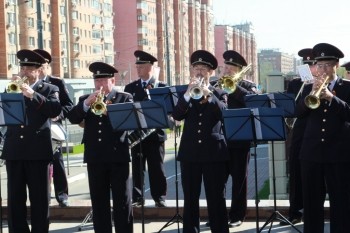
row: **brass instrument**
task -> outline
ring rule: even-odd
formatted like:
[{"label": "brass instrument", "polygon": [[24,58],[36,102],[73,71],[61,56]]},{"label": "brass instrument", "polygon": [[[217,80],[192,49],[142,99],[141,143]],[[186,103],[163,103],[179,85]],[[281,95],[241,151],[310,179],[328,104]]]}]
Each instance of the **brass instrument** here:
[{"label": "brass instrument", "polygon": [[91,111],[96,115],[100,115],[107,111],[106,103],[103,102],[104,95],[104,91],[103,93],[102,90],[103,86],[102,88],[101,86],[100,91],[96,98],[95,102],[91,104]]},{"label": "brass instrument", "polygon": [[243,79],[243,77],[247,71],[249,71],[252,65],[253,64],[250,64],[247,66],[239,72],[232,76],[233,75],[226,75],[222,77],[218,80],[217,86],[221,89],[225,91],[229,94],[235,92],[237,83]]},{"label": "brass instrument", "polygon": [[18,78],[20,79],[13,80],[9,83],[8,84],[6,88],[6,92],[9,93],[20,93],[22,92],[21,87],[25,82],[25,81],[29,78],[25,76],[22,78]]},{"label": "brass instrument", "polygon": [[320,95],[323,88],[328,84],[329,80],[329,78],[331,77],[327,76],[321,86],[316,90],[311,91],[311,93],[307,96],[305,97],[304,101],[307,107],[311,109],[317,109],[319,107],[320,103]]},{"label": "brass instrument", "polygon": [[193,86],[190,90],[190,94],[191,98],[196,99],[200,99],[203,95],[203,91],[202,84],[204,79],[202,76],[197,84],[198,85]]}]

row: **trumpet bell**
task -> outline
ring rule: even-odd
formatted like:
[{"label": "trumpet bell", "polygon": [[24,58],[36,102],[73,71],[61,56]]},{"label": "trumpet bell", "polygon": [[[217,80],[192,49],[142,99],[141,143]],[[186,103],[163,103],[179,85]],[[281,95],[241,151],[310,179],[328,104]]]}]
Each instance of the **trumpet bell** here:
[{"label": "trumpet bell", "polygon": [[97,102],[93,103],[91,107],[91,111],[96,115],[101,115],[105,112],[107,111],[106,104],[103,102]]},{"label": "trumpet bell", "polygon": [[11,82],[7,85],[6,92],[9,93],[20,93],[22,92],[19,85],[17,83]]},{"label": "trumpet bell", "polygon": [[320,100],[317,96],[313,95],[309,95],[305,97],[304,101],[307,107],[311,109],[317,109],[320,105]]},{"label": "trumpet bell", "polygon": [[9,82],[6,88],[6,92],[9,93],[22,93],[21,87],[25,82],[28,78],[29,77],[24,76],[23,78],[11,81],[12,82]]},{"label": "trumpet bell", "polygon": [[223,77],[222,78],[221,83],[222,89],[228,93],[229,94],[233,93],[236,89],[236,82],[233,77],[229,76],[225,76]]},{"label": "trumpet bell", "polygon": [[202,88],[201,88],[197,86],[195,87],[194,87],[190,90],[190,94],[191,98],[198,100],[199,99],[203,96],[203,92]]}]

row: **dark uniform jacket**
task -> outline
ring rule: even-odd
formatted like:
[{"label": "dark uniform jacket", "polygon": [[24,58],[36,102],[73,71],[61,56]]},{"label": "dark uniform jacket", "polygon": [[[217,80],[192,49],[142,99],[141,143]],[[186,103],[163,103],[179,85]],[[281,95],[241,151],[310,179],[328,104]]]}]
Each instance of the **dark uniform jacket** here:
[{"label": "dark uniform jacket", "polygon": [[[304,101],[300,101],[297,107],[297,112],[298,116],[307,117],[307,124],[305,130],[300,156],[300,159],[317,162],[333,162],[350,161],[348,146],[350,139],[350,106],[350,81],[338,78],[332,91],[335,96],[334,96],[330,105],[325,100],[321,100],[321,104],[317,109],[313,110],[307,108]],[[312,84],[307,84],[304,89],[303,96],[304,97],[309,94],[312,88]]]},{"label": "dark uniform jacket", "polygon": [[[298,117],[295,121],[294,123],[293,130],[292,145],[296,143],[301,143],[303,137],[303,133],[305,129],[306,121],[306,117]],[[301,79],[300,78],[296,78],[289,82],[287,90],[288,95],[289,94],[294,94],[296,98],[301,88],[303,83]],[[301,92],[296,100],[295,99],[296,105],[301,101],[304,101],[304,99],[303,97],[302,99]],[[289,119],[291,123],[293,120],[293,119]]]},{"label": "dark uniform jacket", "polygon": [[[131,94],[133,98],[134,102],[148,100],[148,95],[142,86],[142,80],[139,79],[135,81],[126,85],[124,91]],[[148,136],[144,141],[151,140],[156,140],[160,142],[164,142],[167,138],[167,136],[164,129],[156,129],[156,131]],[[156,80],[152,77],[149,81],[148,85],[151,85],[152,88],[159,87],[165,87],[166,85],[167,84],[161,82],[157,83],[156,84]]]},{"label": "dark uniform jacket", "polygon": [[174,119],[179,121],[184,119],[184,127],[179,149],[178,156],[178,161],[194,161],[199,162],[222,161],[227,161],[229,158],[224,135],[223,133],[222,118],[222,110],[226,108],[226,103],[219,100],[217,96],[224,98],[226,96],[213,90],[214,94],[210,97],[209,96],[207,103],[200,104],[203,99],[195,100],[191,98],[188,103],[183,96],[179,99],[177,105],[176,105],[172,114]]},{"label": "dark uniform jacket", "polygon": [[[85,146],[84,157],[84,162],[91,162],[95,163],[102,162],[130,162],[129,147],[126,132],[122,131],[113,132],[113,129],[108,116],[104,115],[96,115],[89,110],[85,113],[83,105],[84,101],[90,95],[85,95],[80,97],[77,105],[73,107],[67,116],[71,123],[78,124],[84,120],[85,124],[83,138],[82,142]],[[132,96],[128,93],[112,91],[107,97],[108,102],[113,103],[117,103],[132,102]]]},{"label": "dark uniform jacket", "polygon": [[25,104],[25,108],[27,123],[27,125],[9,126],[7,127],[6,138],[2,154],[2,158],[8,160],[52,160],[53,153],[51,141],[50,118],[53,118],[59,115],[61,111],[61,106],[58,97],[59,90],[57,87],[39,80],[33,87],[34,93],[33,99],[30,99],[24,96]]},{"label": "dark uniform jacket", "polygon": [[63,79],[60,79],[60,78],[48,75],[45,79],[44,82],[46,82],[56,86],[59,88],[59,99],[62,107],[62,111],[59,117],[59,118],[58,122],[62,123],[62,119],[63,121],[67,115],[67,114],[71,109],[73,107],[73,103],[69,96],[68,89],[67,91],[66,85]]}]

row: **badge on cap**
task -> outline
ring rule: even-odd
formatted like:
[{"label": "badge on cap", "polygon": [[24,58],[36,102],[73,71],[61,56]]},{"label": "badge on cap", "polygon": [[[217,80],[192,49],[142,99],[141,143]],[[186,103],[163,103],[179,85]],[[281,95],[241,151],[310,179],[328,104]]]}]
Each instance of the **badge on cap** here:
[{"label": "badge on cap", "polygon": [[202,61],[204,59],[200,58],[199,57],[198,61]]}]

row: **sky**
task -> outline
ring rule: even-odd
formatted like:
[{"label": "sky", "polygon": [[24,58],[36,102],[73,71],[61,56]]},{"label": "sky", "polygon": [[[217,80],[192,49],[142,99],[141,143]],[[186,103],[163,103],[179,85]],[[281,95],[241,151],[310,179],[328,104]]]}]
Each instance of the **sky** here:
[{"label": "sky", "polygon": [[305,48],[312,48],[315,44],[322,43],[328,43],[337,47],[344,53],[345,57],[340,60],[340,64],[350,61],[350,0],[255,0],[213,0],[214,16],[216,24],[229,25],[233,25],[251,22],[253,27],[258,50],[263,49],[272,48],[290,54],[295,54],[296,58],[299,50]]}]

